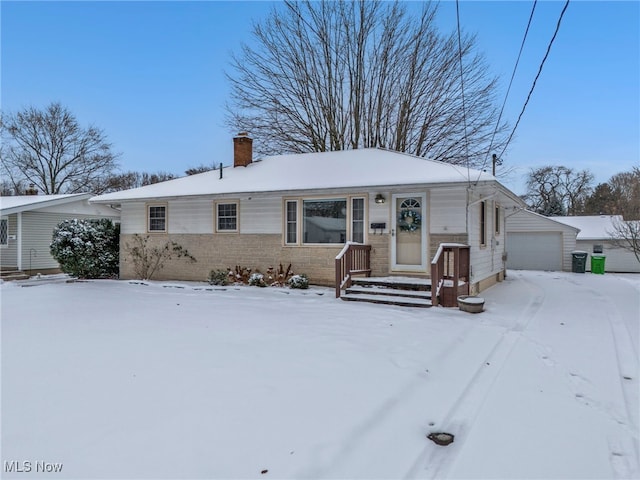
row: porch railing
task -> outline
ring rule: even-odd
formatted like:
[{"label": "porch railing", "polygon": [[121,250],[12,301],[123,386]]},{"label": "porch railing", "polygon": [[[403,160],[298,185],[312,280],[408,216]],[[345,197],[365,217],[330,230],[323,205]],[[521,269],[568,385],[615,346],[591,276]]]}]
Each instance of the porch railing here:
[{"label": "porch railing", "polygon": [[441,243],[438,248],[431,263],[432,303],[433,306],[441,305],[447,307],[452,307],[457,306],[457,299],[459,294],[468,294],[469,285],[470,261],[470,250],[468,245],[453,243]]},{"label": "porch railing", "polygon": [[340,297],[342,288],[350,288],[353,275],[361,275],[370,276],[371,272],[370,259],[371,245],[347,242],[344,247],[335,259],[335,277],[336,298]]}]

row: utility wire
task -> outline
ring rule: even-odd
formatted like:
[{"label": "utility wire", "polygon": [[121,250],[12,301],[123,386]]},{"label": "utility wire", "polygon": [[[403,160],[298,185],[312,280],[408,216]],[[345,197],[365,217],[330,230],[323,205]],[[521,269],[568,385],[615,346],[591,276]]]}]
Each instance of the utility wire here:
[{"label": "utility wire", "polygon": [[458,47],[459,57],[460,73],[462,104],[463,111],[464,133],[465,146],[466,160],[468,182],[470,185],[469,155],[468,148],[467,125],[466,105],[465,103],[464,86],[463,65],[462,60],[461,37],[460,25],[459,6],[459,0],[456,0],[457,31],[458,39]]},{"label": "utility wire", "polygon": [[568,7],[570,0],[567,0],[561,12],[553,35],[548,46],[544,57],[539,67],[538,71],[523,107],[520,113],[517,121],[503,149],[498,158],[502,157],[513,137],[533,92],[546,60],[548,57],[553,43],[556,37],[560,27],[562,19]]},{"label": "utility wire", "polygon": [[[495,128],[492,135],[489,148],[488,148],[481,170],[482,171],[486,165],[488,157],[491,151],[495,137],[499,128],[502,117],[506,104],[512,85],[519,63],[532,21],[535,10],[537,4],[537,0],[534,0],[532,8],[528,22],[522,41],[520,48],[513,70],[510,80]],[[480,173],[476,182],[479,180],[481,173]]]}]

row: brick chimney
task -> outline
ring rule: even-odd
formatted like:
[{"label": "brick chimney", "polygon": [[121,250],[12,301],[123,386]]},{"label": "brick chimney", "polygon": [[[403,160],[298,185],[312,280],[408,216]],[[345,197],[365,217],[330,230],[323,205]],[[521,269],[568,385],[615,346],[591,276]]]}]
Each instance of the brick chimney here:
[{"label": "brick chimney", "polygon": [[252,163],[252,145],[253,139],[249,137],[247,132],[240,132],[237,136],[233,138],[234,146],[234,167],[246,166]]}]

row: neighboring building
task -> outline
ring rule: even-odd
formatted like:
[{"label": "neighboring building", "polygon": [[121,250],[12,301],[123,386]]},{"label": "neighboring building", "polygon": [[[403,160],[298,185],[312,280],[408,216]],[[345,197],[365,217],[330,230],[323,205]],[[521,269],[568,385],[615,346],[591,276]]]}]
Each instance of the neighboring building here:
[{"label": "neighboring building", "polygon": [[26,272],[30,274],[59,272],[59,265],[50,254],[49,248],[52,238],[53,231],[57,224],[66,219],[110,218],[119,221],[119,211],[104,205],[89,204],[88,200],[93,194],[70,194],[68,195],[32,195],[0,197],[0,263],[3,271],[17,270]]},{"label": "neighboring building", "polygon": [[[576,249],[584,251],[592,255],[605,255],[605,272],[640,273],[640,263],[632,252],[615,246],[611,239],[617,223],[625,221],[621,215],[601,215],[599,216],[576,216],[554,217],[554,220],[573,227],[580,230],[576,238]],[[588,257],[586,267],[588,272],[591,268],[591,261]]]},{"label": "neighboring building", "polygon": [[504,277],[505,212],[524,206],[519,198],[487,173],[383,149],[367,149],[275,156],[256,161],[252,160],[252,139],[242,133],[234,139],[234,168],[225,168],[134,189],[93,197],[91,203],[121,208],[121,278],[132,278],[135,274],[125,249],[134,234],[149,235],[152,242],[176,241],[197,258],[196,264],[173,260],[167,263],[158,278],[204,281],[211,270],[239,266],[265,270],[270,266],[292,264],[294,272],[307,274],[313,283],[335,285],[335,257],[348,241],[371,245],[371,273],[375,276],[398,275],[429,277],[431,259],[442,242],[458,242],[470,245],[471,291],[480,291]]},{"label": "neighboring building", "polygon": [[520,210],[506,216],[507,269],[559,271],[571,271],[572,265],[572,257],[571,252],[576,249],[576,236],[579,229],[558,221],[557,217],[548,217],[526,210]]},{"label": "neighboring building", "polygon": [[548,217],[526,210],[521,210],[507,216],[507,268],[512,269],[535,270],[572,271],[572,251],[583,251],[589,254],[585,270],[590,271],[591,261],[590,254],[605,255],[605,272],[640,272],[640,264],[632,252],[614,246],[611,240],[611,233],[615,227],[615,222],[623,221],[622,216],[590,216]]}]

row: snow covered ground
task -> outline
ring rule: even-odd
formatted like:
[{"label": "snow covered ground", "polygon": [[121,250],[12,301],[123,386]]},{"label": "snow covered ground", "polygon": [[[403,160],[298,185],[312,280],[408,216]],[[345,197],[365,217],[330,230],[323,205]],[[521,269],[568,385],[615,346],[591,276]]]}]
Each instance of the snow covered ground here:
[{"label": "snow covered ground", "polygon": [[[1,446],[3,478],[510,478],[638,478],[640,276],[604,275],[513,271],[506,281],[484,292],[486,312],[474,315],[447,308],[417,309],[336,301],[330,289],[299,291],[249,287],[212,288],[207,285],[155,283],[144,285],[118,281],[59,283],[23,288],[14,283],[1,284],[2,405]],[[427,434],[443,431],[456,435],[454,443],[443,448],[426,439]],[[43,473],[36,470],[52,470],[61,463],[61,473]]]}]

